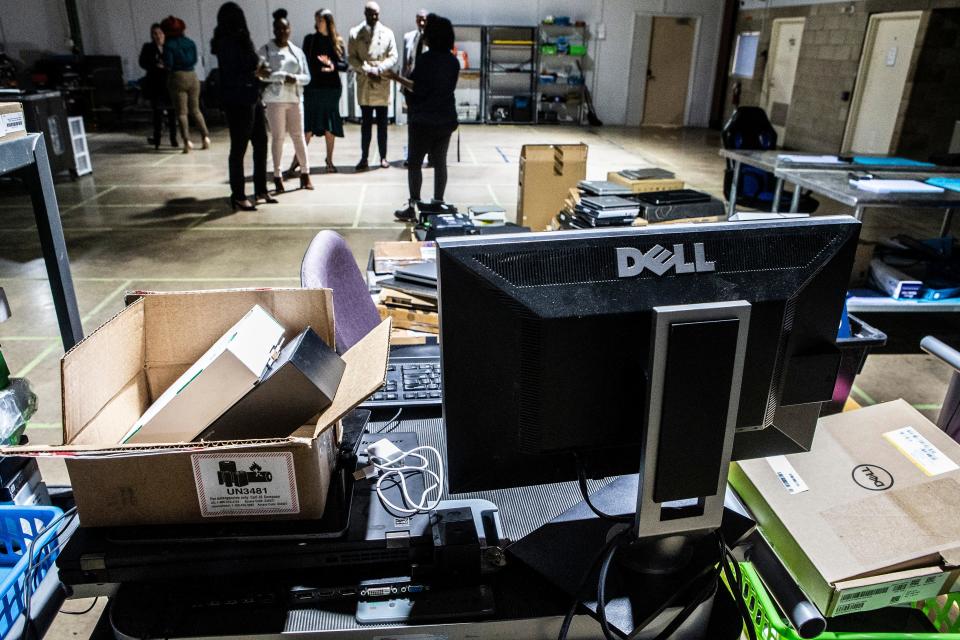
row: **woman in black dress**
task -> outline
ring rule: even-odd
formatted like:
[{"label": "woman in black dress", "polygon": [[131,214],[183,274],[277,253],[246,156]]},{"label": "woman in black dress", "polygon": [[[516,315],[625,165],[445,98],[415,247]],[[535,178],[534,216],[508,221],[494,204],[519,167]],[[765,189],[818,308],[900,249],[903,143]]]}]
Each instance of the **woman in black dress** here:
[{"label": "woman in black dress", "polygon": [[173,147],[178,147],[176,123],[176,114],[170,102],[169,93],[167,89],[167,70],[163,61],[163,50],[165,39],[165,35],[159,23],[154,23],[151,27],[151,41],[143,44],[139,57],[139,66],[147,73],[141,81],[141,90],[145,98],[150,102],[153,113],[153,136],[147,140],[158,149],[160,144],[164,113],[167,117],[170,140]]},{"label": "woman in black dress", "polygon": [[[260,63],[260,59],[254,48],[242,9],[235,2],[227,2],[219,9],[211,47],[212,53],[217,56],[220,75],[221,105],[226,115],[230,134],[230,147],[228,165],[231,192],[230,201],[232,208],[247,211],[256,210],[255,201],[274,203],[278,202],[268,194],[266,176],[267,146],[266,122],[264,108],[260,98],[260,83],[256,76]],[[251,141],[253,148],[253,171],[254,195],[253,202],[245,193],[244,158],[247,146]]]},{"label": "woman in black dress", "polygon": [[455,33],[450,20],[433,14],[428,14],[422,40],[429,49],[417,58],[413,72],[408,79],[392,71],[384,72],[383,76],[402,84],[408,105],[408,177],[409,199],[407,205],[395,212],[395,217],[402,221],[413,221],[416,216],[416,204],[421,201],[422,163],[428,153],[434,168],[434,202],[443,202],[447,180],[446,158],[451,136],[458,126],[455,95],[460,66],[452,51],[455,40]]},{"label": "woman in black dress", "polygon": [[[347,70],[348,66],[344,56],[344,44],[337,31],[333,15],[329,10],[321,9],[315,13],[315,33],[306,35],[302,48],[306,56],[311,76],[311,81],[304,89],[304,125],[306,142],[309,143],[313,136],[323,136],[326,143],[326,167],[328,172],[338,172],[333,162],[333,153],[336,137],[344,137],[339,105],[342,89],[339,73]],[[290,171],[297,169],[295,159]]]}]

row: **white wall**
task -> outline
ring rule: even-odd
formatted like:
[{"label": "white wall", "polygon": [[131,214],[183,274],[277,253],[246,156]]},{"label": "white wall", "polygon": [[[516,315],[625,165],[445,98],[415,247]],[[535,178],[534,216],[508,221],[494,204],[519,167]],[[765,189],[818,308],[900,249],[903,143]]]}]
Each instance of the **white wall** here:
[{"label": "white wall", "polygon": [[[456,24],[537,24],[544,15],[566,15],[587,21],[592,31],[588,56],[596,73],[588,69],[587,82],[592,89],[598,114],[606,124],[627,124],[632,54],[634,50],[634,21],[637,13],[697,17],[700,35],[691,83],[691,95],[688,125],[707,126],[722,16],[722,0],[489,0],[481,1],[447,0],[381,0],[381,20],[399,36],[413,27],[415,13],[421,6],[449,18]],[[127,79],[137,79],[142,73],[136,64],[140,47],[148,38],[149,25],[172,13],[187,22],[187,32],[202,50],[202,74],[216,64],[208,49],[220,0],[83,0],[79,3],[85,52],[93,54],[122,55]],[[271,12],[281,6],[288,9],[297,43],[312,28],[314,11],[322,6],[333,10],[343,34],[362,20],[364,0],[237,0],[246,13],[255,43],[259,46],[271,36]],[[11,46],[19,41],[62,52],[67,30],[63,0],[30,0],[30,18],[26,17],[20,0],[0,0],[3,14],[22,14],[12,19],[10,29],[5,17],[0,20],[4,38]],[[603,25],[606,37],[598,40],[598,26]],[[22,41],[10,33],[25,34]],[[18,12],[6,11],[16,5]]]},{"label": "white wall", "polygon": [[67,42],[69,34],[68,21],[64,2],[60,0],[0,0],[0,35],[9,55],[30,64],[51,53],[69,53],[70,47]]}]

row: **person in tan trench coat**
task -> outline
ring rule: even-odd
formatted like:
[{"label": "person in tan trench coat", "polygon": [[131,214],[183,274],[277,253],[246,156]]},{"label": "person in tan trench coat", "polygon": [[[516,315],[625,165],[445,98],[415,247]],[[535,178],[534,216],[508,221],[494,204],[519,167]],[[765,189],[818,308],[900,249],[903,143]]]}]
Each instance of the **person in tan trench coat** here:
[{"label": "person in tan trench coat", "polygon": [[379,21],[380,8],[376,2],[368,2],[365,7],[365,21],[350,30],[348,50],[348,60],[350,67],[356,74],[357,100],[361,108],[361,137],[362,157],[356,168],[357,172],[369,169],[368,159],[374,118],[376,117],[378,145],[381,168],[390,167],[387,158],[387,142],[388,110],[391,94],[391,81],[382,76],[383,71],[391,70],[397,63],[399,58],[394,33]]}]

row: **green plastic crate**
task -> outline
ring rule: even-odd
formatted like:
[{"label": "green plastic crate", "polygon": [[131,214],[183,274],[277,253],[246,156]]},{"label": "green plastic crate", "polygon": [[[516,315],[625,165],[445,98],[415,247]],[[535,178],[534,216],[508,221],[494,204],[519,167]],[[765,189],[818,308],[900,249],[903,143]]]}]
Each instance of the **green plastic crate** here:
[{"label": "green plastic crate", "polygon": [[[960,640],[960,595],[953,593],[921,602],[916,605],[932,623],[933,630],[928,633],[879,632],[826,632],[818,636],[816,640]],[[800,636],[781,615],[751,563],[740,563],[743,579],[743,599],[750,613],[758,640],[801,640]]]}]

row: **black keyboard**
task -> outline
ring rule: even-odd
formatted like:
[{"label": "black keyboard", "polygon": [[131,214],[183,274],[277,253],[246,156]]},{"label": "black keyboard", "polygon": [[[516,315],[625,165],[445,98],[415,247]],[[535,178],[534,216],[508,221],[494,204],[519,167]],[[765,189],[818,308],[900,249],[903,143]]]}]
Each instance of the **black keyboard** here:
[{"label": "black keyboard", "polygon": [[387,381],[384,385],[360,406],[367,408],[386,407],[439,406],[442,400],[440,357],[398,357],[391,355],[387,369]]}]

